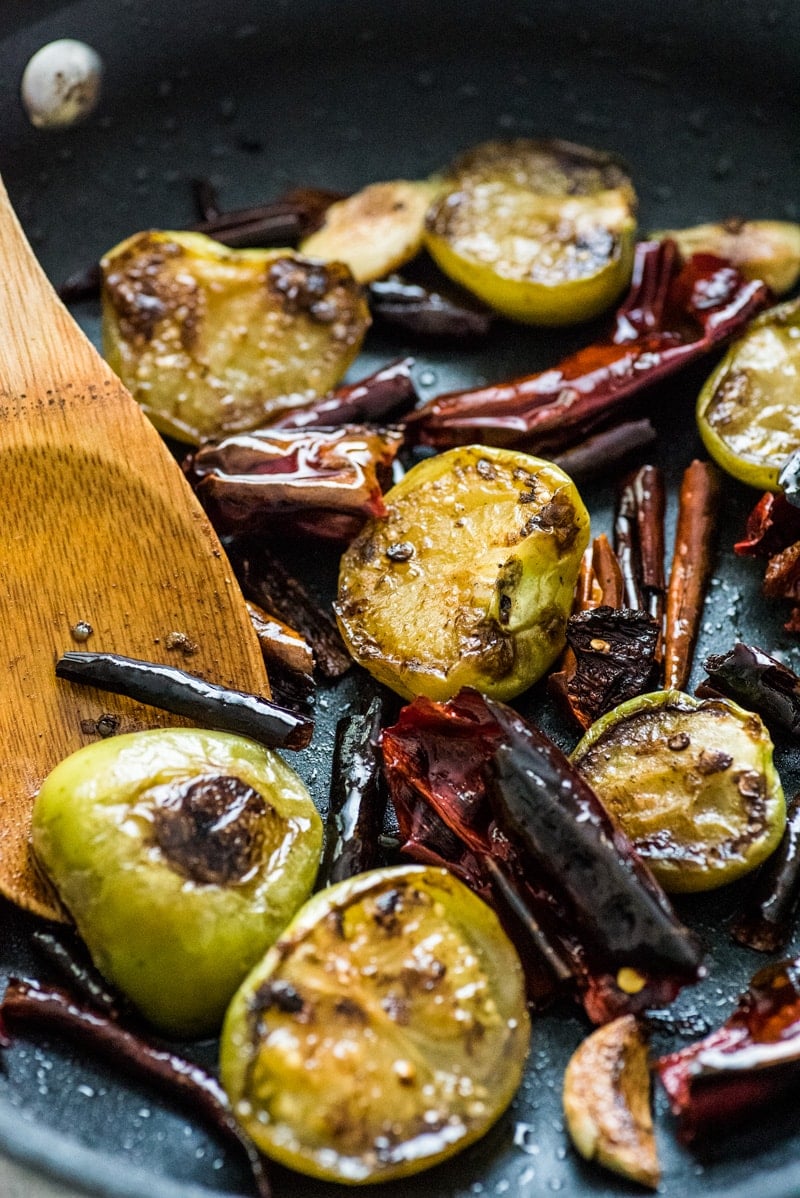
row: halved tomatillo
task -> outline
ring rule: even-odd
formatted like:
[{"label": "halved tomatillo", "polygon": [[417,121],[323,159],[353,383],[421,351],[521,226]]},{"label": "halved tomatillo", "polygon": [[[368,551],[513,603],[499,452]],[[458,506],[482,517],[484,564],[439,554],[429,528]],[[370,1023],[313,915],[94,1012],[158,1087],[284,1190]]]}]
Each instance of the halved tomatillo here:
[{"label": "halved tomatillo", "polygon": [[388,516],[369,521],[342,558],[336,611],[342,635],[353,657],[380,681],[407,698],[421,693],[439,701],[451,697],[467,685],[496,698],[508,699],[522,692],[540,677],[562,649],[580,563],[589,535],[589,516],[573,482],[556,465],[515,450],[467,445],[421,461],[384,497]]},{"label": "halved tomatillo", "polygon": [[426,223],[426,247],[444,272],[502,314],[520,321],[548,325],[571,324],[594,317],[610,306],[630,280],[633,262],[637,200],[628,172],[618,157],[564,141],[541,141],[521,138],[508,141],[489,141],[460,156],[449,170],[450,187],[431,206]]},{"label": "halved tomatillo", "polygon": [[290,249],[231,249],[200,233],[153,230],[132,235],[102,257],[103,349],[105,357],[160,432],[191,444],[264,426],[323,395],[340,380],[358,353],[371,319],[363,292],[344,263],[312,262]]},{"label": "halved tomatillo", "polygon": [[783,833],[786,817],[783,790],[772,760],[774,745],[760,717],[725,699],[699,699],[675,690],[643,695],[624,703],[594,723],[575,749],[572,760],[631,839],[635,848],[667,891],[703,891],[728,883],[755,868],[775,850]]},{"label": "halved tomatillo", "polygon": [[720,466],[736,479],[761,490],[778,490],[780,473],[789,456],[800,444],[800,300],[792,300],[764,312],[749,325],[743,336],[734,343],[704,385],[697,400],[696,417],[699,431],[708,452]]},{"label": "halved tomatillo", "polygon": [[316,894],[238,990],[226,1017],[221,1040],[221,1075],[236,1116],[256,1145],[267,1155],[303,1173],[328,1180],[358,1185],[411,1175],[449,1157],[484,1134],[509,1103],[522,1077],[530,1031],[521,964],[493,911],[447,870],[418,866],[403,866],[364,873]]},{"label": "halved tomatillo", "polygon": [[150,730],[109,738],[84,747],[60,763],[45,779],[33,808],[33,847],[103,975],[127,995],[151,1023],[172,1034],[191,1036],[217,1031],[235,988],[307,898],[315,880],[322,842],[322,822],[300,778],[273,752],[237,735],[183,728]]}]

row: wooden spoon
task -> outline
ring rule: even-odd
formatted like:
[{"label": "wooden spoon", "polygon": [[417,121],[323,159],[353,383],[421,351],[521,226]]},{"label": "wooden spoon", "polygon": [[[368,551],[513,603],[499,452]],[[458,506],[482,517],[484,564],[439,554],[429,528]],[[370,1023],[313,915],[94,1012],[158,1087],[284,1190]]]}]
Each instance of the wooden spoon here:
[{"label": "wooden spoon", "polygon": [[32,802],[44,777],[60,759],[97,737],[96,722],[104,713],[118,720],[118,732],[184,722],[127,700],[55,679],[54,665],[64,651],[80,647],[82,623],[93,629],[82,647],[178,665],[211,681],[267,696],[269,689],[260,649],[240,592],[218,540],[177,465],[142,412],[60,303],[31,251],[0,180],[0,667],[8,670],[0,710],[0,893],[41,916],[64,918],[54,895],[36,873],[28,845]]}]

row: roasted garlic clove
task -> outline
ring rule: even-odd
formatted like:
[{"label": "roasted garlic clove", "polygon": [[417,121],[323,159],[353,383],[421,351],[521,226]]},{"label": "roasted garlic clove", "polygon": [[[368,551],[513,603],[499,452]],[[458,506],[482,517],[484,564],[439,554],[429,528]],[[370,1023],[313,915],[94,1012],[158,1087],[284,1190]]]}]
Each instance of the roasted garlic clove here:
[{"label": "roasted garlic clove", "polygon": [[310,258],[324,261],[345,263],[359,282],[365,283],[380,279],[402,266],[418,254],[422,246],[426,213],[441,188],[441,182],[397,180],[372,184],[348,198],[332,205],[327,211],[323,225],[301,243],[300,251]]},{"label": "roasted garlic clove", "polygon": [[563,1105],[567,1128],[574,1145],[580,1154],[629,1179],[654,1188],[659,1184],[660,1172],[650,1106],[650,1083],[646,1045],[634,1015],[626,1015],[601,1027],[582,1042],[571,1058],[564,1076]]}]

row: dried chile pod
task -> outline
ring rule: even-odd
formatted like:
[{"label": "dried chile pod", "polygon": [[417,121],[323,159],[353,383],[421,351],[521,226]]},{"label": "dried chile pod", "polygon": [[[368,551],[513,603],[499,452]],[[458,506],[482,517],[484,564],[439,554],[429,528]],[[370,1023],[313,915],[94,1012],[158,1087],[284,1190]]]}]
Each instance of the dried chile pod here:
[{"label": "dried chile pod", "polygon": [[403,435],[397,430],[345,425],[336,428],[266,429],[232,435],[218,442],[207,442],[186,460],[184,470],[219,535],[254,534],[278,535],[297,530],[324,539],[340,540],[344,527],[347,540],[358,532],[367,517],[386,515],[381,483],[390,481],[391,465],[401,445]]},{"label": "dried chile pod", "polygon": [[393,362],[355,383],[343,384],[319,400],[305,407],[292,410],[273,424],[272,428],[293,429],[379,421],[391,413],[407,410],[419,401],[411,371],[416,362],[413,357],[407,356]]},{"label": "dried chile pod", "polygon": [[552,460],[572,478],[584,478],[603,473],[626,458],[635,451],[653,443],[658,437],[650,419],[644,418],[624,422],[591,435],[585,440],[554,454]]},{"label": "dried chile pod", "polygon": [[655,1069],[668,1095],[672,1111],[680,1120],[680,1136],[685,1142],[712,1131],[725,1132],[800,1085],[800,961],[796,959],[769,965],[754,975],[734,1014],[720,1027],[705,1038],[657,1061]]},{"label": "dried chile pod", "polygon": [[498,445],[518,445],[537,453],[551,453],[571,445],[592,430],[621,418],[628,403],[646,386],[652,385],[736,334],[769,300],[769,291],[761,282],[746,282],[733,266],[711,255],[697,253],[681,265],[674,242],[642,243],[637,247],[631,290],[616,316],[615,331],[609,339],[582,349],[547,371],[514,380],[436,397],[408,416],[407,427],[410,438],[440,448],[477,441]]},{"label": "dried chile pod", "polygon": [[[533,931],[546,937],[553,955],[568,965],[574,984],[591,1019],[598,1023],[630,1010],[639,1010],[670,1001],[685,982],[699,975],[699,951],[691,935],[678,922],[661,890],[592,794],[589,807],[580,806],[581,823],[575,824],[573,812],[556,814],[555,829],[569,823],[557,856],[532,870],[527,852],[496,825],[488,798],[492,757],[501,744],[529,750],[528,741],[549,746],[555,756],[549,763],[550,776],[556,778],[552,803],[542,803],[539,814],[548,821],[552,806],[561,802],[562,782],[571,787],[571,766],[549,741],[503,704],[490,702],[473,690],[464,690],[446,704],[420,698],[402,710],[396,726],[383,730],[382,743],[387,779],[407,845],[417,860],[435,860],[469,872],[458,875],[501,908],[486,858],[495,858],[517,894],[516,912],[528,910]],[[612,876],[627,887],[618,900],[621,907],[638,904],[659,925],[674,950],[643,976],[644,961],[635,964],[613,900]],[[593,893],[587,894],[577,914],[561,877],[577,848],[588,865],[604,872],[609,855],[617,863],[604,884],[609,901],[603,915],[616,923],[613,929],[598,928],[598,912]],[[532,964],[540,973],[549,956],[535,951],[536,937],[527,937],[532,950],[524,955],[527,970]],[[623,962],[619,967],[606,950],[609,942],[624,943]],[[590,791],[581,780],[578,784],[581,799]],[[559,773],[555,762],[563,762],[567,774]],[[591,842],[603,842],[596,855]]]},{"label": "dried chile pod", "polygon": [[314,599],[297,579],[289,573],[276,557],[262,544],[249,539],[240,539],[231,543],[228,548],[231,564],[245,595],[268,611],[299,631],[311,645],[317,668],[325,678],[335,680],[348,671],[353,663],[345,648],[334,620]]},{"label": "dried chile pod", "polygon": [[770,557],[782,551],[800,539],[800,510],[788,501],[784,495],[766,492],[749,515],[743,539],[734,545],[734,551],[738,556],[761,557]]},{"label": "dried chile pod", "polygon": [[612,821],[586,780],[552,742],[535,728],[524,726],[510,710],[499,711],[496,701],[485,702],[502,727],[507,739],[494,752],[489,793],[496,822],[534,865],[537,873],[548,877],[587,936],[587,950],[599,967],[615,972],[629,968],[638,973],[670,973],[688,982],[698,979],[701,957],[695,937],[679,922],[663,892],[633,850],[627,838]]},{"label": "dried chile pod", "polygon": [[761,715],[769,726],[777,728],[793,737],[800,737],[800,678],[788,667],[758,647],[736,642],[731,650],[722,655],[709,655],[704,664],[712,687]]},{"label": "dried chile pod", "polygon": [[[201,1067],[168,1049],[133,1032],[107,1016],[76,1003],[70,994],[58,988],[41,986],[38,982],[11,977],[0,1007],[0,1029],[18,1025],[52,1031],[74,1038],[99,1055],[110,1059],[115,1068],[120,1068],[154,1085],[159,1093],[169,1099],[176,1098],[198,1115],[226,1141],[245,1151],[259,1198],[271,1198],[271,1190],[263,1158],[242,1130],[233,1115],[228,1098],[219,1082]],[[8,1047],[11,1042],[7,1032],[0,1045]]]},{"label": "dried chile pod", "polygon": [[266,745],[298,749],[306,747],[310,742],[314,725],[310,718],[281,707],[262,697],[219,686],[171,666],[129,658],[120,655],[72,651],[63,654],[56,665],[56,676],[115,693],[196,721],[202,726],[220,731],[235,732]]},{"label": "dried chile pod", "polygon": [[289,625],[268,613],[252,601],[246,601],[245,604],[267,664],[273,666],[281,663],[287,670],[309,677],[313,674],[314,663],[312,650],[303,636]]},{"label": "dried chile pod", "polygon": [[632,479],[624,482],[618,493],[614,521],[614,550],[618,559],[624,582],[624,606],[633,610],[640,610],[644,608],[644,600],[641,587],[642,567],[638,536],[638,527],[636,501]]},{"label": "dried chile pod", "polygon": [[529,999],[537,1009],[549,1004],[566,981],[573,982],[576,966],[567,949],[541,927],[533,910],[527,885],[506,864],[495,860],[496,842],[491,851],[471,850],[465,842],[463,827],[459,836],[424,796],[424,778],[416,763],[412,765],[406,750],[413,752],[413,736],[398,735],[403,719],[402,712],[400,723],[393,729],[386,729],[383,745],[390,756],[389,780],[392,800],[402,838],[401,851],[418,863],[447,867],[497,911],[513,942],[517,945],[524,965]]},{"label": "dried chile pod", "polygon": [[381,696],[376,694],[363,709],[338,721],[334,746],[331,790],[326,829],[326,847],[317,881],[319,886],[330,885],[382,864],[379,840],[386,804],[386,796],[383,789],[378,740],[382,724],[383,704]]},{"label": "dried chile pod", "polygon": [[62,978],[85,1003],[113,1019],[117,1019],[127,1004],[123,996],[112,990],[94,965],[85,947],[76,935],[62,929],[56,932],[37,929],[32,934],[32,942],[42,956],[57,969]]},{"label": "dried chile pod", "polygon": [[787,806],[787,823],[782,839],[778,847],[756,876],[755,883],[731,929],[734,939],[739,943],[760,952],[776,952],[784,949],[793,934],[797,910],[800,903],[800,795],[796,795]]},{"label": "dried chile pod", "polygon": [[457,298],[406,280],[397,275],[391,275],[386,278],[371,282],[368,288],[368,302],[372,316],[382,323],[426,339],[458,340],[486,337],[495,319],[495,314],[466,293]]},{"label": "dried chile pod", "polygon": [[643,610],[613,609],[607,605],[570,616],[567,625],[567,641],[575,656],[575,672],[567,681],[565,695],[571,713],[581,728],[587,729],[596,719],[627,699],[645,692],[652,676],[660,630],[655,620]]},{"label": "dried chile pod", "polygon": [[712,464],[694,460],[684,472],[681,485],[672,564],[667,592],[664,637],[664,689],[683,689],[690,675],[706,592],[711,577],[717,514],[721,491],[720,474]]}]

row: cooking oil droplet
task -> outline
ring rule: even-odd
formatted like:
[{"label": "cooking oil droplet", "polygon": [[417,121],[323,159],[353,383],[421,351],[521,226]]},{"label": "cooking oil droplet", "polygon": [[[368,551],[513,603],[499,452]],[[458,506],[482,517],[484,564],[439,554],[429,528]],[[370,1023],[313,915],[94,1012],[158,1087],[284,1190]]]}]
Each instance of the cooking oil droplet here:
[{"label": "cooking oil droplet", "polygon": [[520,1122],[515,1125],[513,1140],[514,1145],[526,1153],[534,1156],[539,1154],[540,1150],[539,1146],[535,1139],[536,1133],[534,1125],[529,1123]]}]

